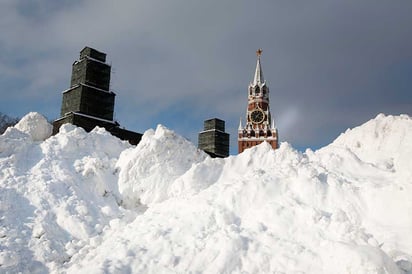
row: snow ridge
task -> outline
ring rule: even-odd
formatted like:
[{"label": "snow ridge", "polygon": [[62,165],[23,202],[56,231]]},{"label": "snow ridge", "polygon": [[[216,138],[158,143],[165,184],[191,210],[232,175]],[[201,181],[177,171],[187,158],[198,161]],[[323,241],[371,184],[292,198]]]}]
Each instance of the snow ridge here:
[{"label": "snow ridge", "polygon": [[[330,273],[412,273],[412,201],[412,166],[407,156],[412,154],[412,119],[408,116],[386,116],[382,114],[361,126],[347,131],[328,146],[316,151],[299,152],[285,142],[275,151],[265,143],[247,150],[241,154],[223,159],[212,159],[181,136],[160,125],[156,129],[147,131],[138,146],[132,146],[112,136],[103,129],[97,128],[90,133],[71,125],[64,125],[58,134],[45,140],[48,122],[31,113],[23,118],[19,127],[9,128],[0,138],[0,273],[185,273],[190,272],[213,273],[271,273],[275,272]],[[28,126],[35,120],[39,127]]]}]

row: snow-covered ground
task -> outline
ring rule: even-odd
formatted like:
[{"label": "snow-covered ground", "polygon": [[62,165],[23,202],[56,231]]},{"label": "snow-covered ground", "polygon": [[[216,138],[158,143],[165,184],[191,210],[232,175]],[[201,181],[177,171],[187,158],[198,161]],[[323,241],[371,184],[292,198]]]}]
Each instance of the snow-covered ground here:
[{"label": "snow-covered ground", "polygon": [[270,273],[412,273],[412,118],[405,115],[391,116],[379,115],[374,119],[341,135],[331,144],[317,151],[299,152],[284,142],[275,152],[265,143],[247,150],[242,154],[224,159],[212,159],[186,140],[163,126],[147,131],[139,145],[135,147],[112,136],[103,129],[97,128],[90,133],[71,125],[64,125],[58,134],[49,138],[50,126],[40,114],[30,113],[15,126],[0,136],[0,273]]}]

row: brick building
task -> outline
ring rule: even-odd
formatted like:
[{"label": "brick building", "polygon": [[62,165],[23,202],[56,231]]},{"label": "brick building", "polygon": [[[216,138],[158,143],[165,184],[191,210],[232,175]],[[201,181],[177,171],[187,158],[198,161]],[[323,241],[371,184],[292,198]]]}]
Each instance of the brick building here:
[{"label": "brick building", "polygon": [[261,55],[262,51],[260,48],[257,52],[257,63],[253,81],[249,84],[248,91],[248,101],[247,105],[245,125],[242,125],[242,120],[240,120],[238,131],[238,152],[241,153],[246,149],[259,144],[265,141],[269,143],[272,147],[274,149],[278,148],[278,131],[275,125],[274,120],[271,115],[269,101],[269,88],[263,76],[263,72],[261,66]]}]

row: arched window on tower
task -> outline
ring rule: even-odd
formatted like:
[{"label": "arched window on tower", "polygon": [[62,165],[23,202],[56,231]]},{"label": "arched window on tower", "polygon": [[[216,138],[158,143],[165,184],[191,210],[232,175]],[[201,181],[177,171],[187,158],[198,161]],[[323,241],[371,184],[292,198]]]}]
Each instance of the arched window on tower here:
[{"label": "arched window on tower", "polygon": [[256,94],[259,94],[260,93],[260,89],[259,86],[256,86],[255,91]]}]

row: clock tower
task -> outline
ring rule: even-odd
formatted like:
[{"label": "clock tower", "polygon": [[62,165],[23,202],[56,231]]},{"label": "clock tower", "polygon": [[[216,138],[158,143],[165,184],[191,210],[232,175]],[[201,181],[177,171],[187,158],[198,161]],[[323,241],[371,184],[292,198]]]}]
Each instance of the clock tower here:
[{"label": "clock tower", "polygon": [[242,125],[242,120],[240,120],[238,131],[238,152],[241,153],[246,149],[259,144],[265,141],[271,145],[273,149],[278,149],[278,132],[271,114],[269,104],[269,89],[264,79],[260,61],[262,52],[262,50],[260,49],[256,51],[257,57],[257,64],[253,80],[248,87],[248,103],[246,113],[245,126]]}]

